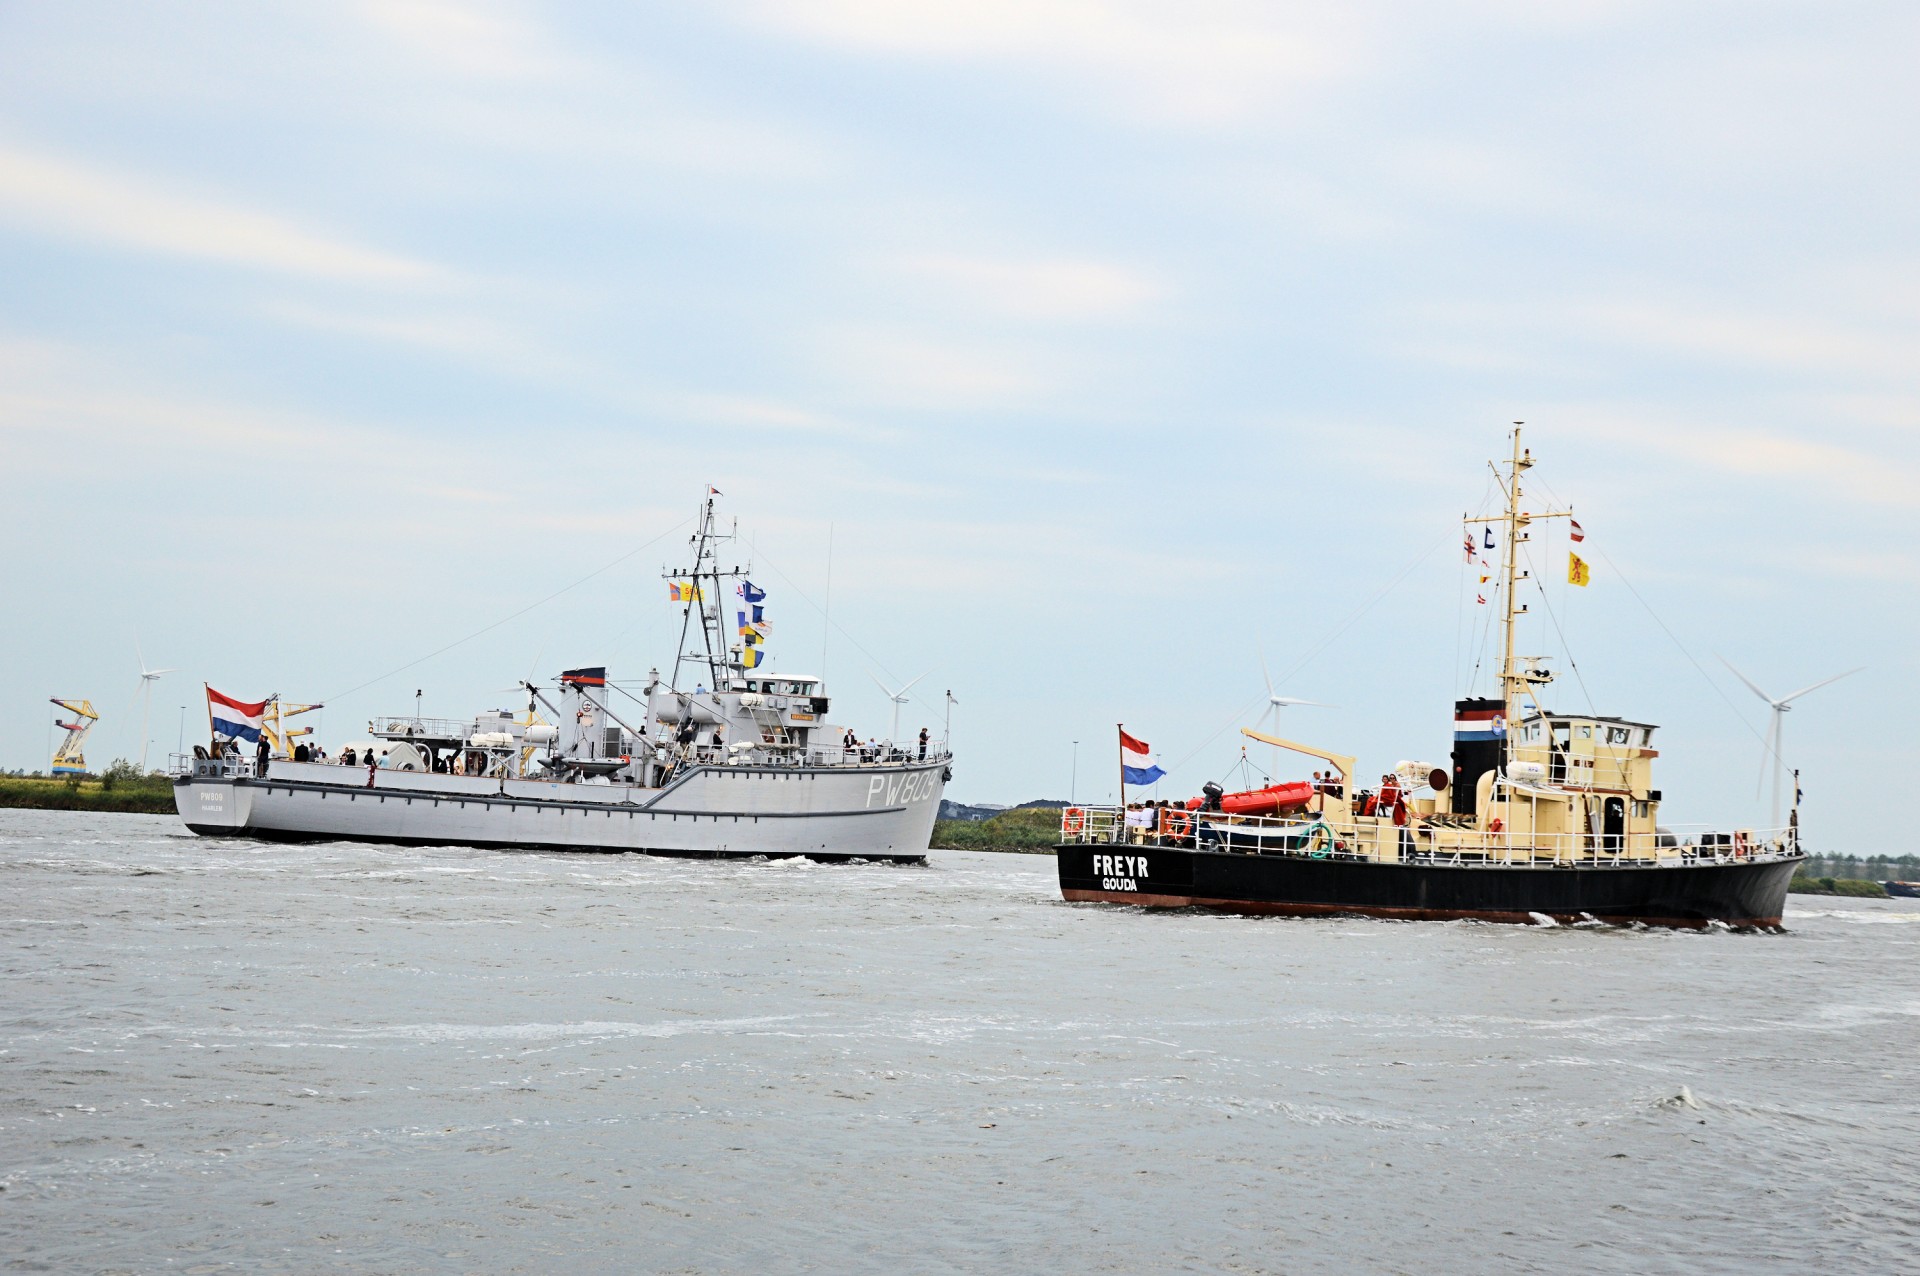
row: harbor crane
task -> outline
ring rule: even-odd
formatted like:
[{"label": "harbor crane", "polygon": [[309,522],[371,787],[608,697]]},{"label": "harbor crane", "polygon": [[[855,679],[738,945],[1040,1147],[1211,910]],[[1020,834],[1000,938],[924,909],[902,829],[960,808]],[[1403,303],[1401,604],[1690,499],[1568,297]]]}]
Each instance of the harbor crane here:
[{"label": "harbor crane", "polygon": [[53,753],[51,771],[54,775],[81,775],[87,773],[83,749],[86,736],[99,717],[88,699],[73,700],[53,697],[50,702],[74,715],[74,721],[61,721],[57,716],[54,724],[68,733]]}]

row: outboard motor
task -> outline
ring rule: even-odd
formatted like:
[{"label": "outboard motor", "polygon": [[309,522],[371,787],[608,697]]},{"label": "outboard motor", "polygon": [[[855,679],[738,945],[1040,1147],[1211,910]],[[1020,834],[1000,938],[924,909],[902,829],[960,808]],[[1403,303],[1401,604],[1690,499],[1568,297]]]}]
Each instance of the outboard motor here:
[{"label": "outboard motor", "polygon": [[1202,794],[1204,798],[1203,810],[1215,812],[1221,811],[1221,800],[1225,790],[1221,785],[1213,781],[1209,781],[1202,787]]}]

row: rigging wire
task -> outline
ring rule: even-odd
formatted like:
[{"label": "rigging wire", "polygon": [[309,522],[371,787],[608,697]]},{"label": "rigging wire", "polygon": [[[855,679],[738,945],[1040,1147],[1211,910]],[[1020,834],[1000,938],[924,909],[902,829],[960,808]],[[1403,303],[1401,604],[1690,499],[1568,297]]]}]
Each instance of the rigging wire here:
[{"label": "rigging wire", "polygon": [[[1615,562],[1601,549],[1595,547],[1589,551],[1606,563],[1661,630],[1694,668],[1750,734],[1762,740],[1763,746],[1773,753],[1764,736],[1753,727],[1746,717],[1726,694],[1719,683],[1715,681],[1641,594]],[[1539,484],[1556,503],[1563,504],[1545,481],[1540,479]]]},{"label": "rigging wire", "polygon": [[[817,603],[789,576],[768,559],[762,557],[761,561],[777,575],[811,607],[822,615],[823,625],[840,634],[894,682],[901,681],[898,676],[842,626],[832,620],[826,609],[821,604]],[[939,713],[938,709],[916,694],[910,694],[909,699],[931,713]]]},{"label": "rigging wire", "polygon": [[[1472,554],[1463,560],[1456,620],[1456,649],[1453,667],[1455,698],[1459,698],[1470,686],[1462,683],[1465,635],[1472,633],[1473,625],[1465,609],[1464,588],[1467,576],[1473,573],[1482,548],[1477,537],[1474,537]],[[1492,481],[1488,479],[1479,502],[1479,509],[1484,513],[1491,500]],[[1468,518],[1462,521],[1463,529],[1472,519]],[[1476,661],[1475,673],[1479,666]]]},{"label": "rigging wire", "polygon": [[1752,725],[1719,685],[1708,674],[1698,661],[1634,587],[1621,570],[1604,551],[1596,548],[1592,551],[1607,564],[1660,628],[1707,682],[1749,733],[1760,739],[1770,755],[1774,752],[1769,742]]},{"label": "rigging wire", "polygon": [[[1368,611],[1396,587],[1414,570],[1423,563],[1446,538],[1430,545],[1375,594],[1355,610],[1319,643],[1303,656],[1276,681],[1275,685],[1283,685],[1327,648]],[[1170,771],[1185,765],[1214,742],[1221,734],[1243,718],[1250,709],[1265,701],[1262,695],[1235,712],[1229,719],[1170,767]]]},{"label": "rigging wire", "polygon": [[[1572,653],[1572,649],[1551,602],[1545,582],[1536,575],[1531,577],[1537,589],[1550,623],[1560,640],[1562,652],[1585,698],[1589,715],[1597,715],[1595,702]],[[1529,573],[1534,572],[1536,566],[1530,551],[1525,555]]]},{"label": "rigging wire", "polygon": [[447,652],[527,614],[627,561],[661,540],[685,527],[692,519],[683,519],[624,554],[552,593],[476,631],[347,690],[324,698],[329,701],[337,700],[367,688]]}]

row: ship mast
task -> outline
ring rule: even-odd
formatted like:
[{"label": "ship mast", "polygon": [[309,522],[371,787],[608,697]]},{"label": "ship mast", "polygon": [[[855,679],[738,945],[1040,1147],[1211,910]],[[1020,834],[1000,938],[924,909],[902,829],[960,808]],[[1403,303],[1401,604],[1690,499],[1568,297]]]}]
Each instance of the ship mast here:
[{"label": "ship mast", "polygon": [[1515,643],[1517,617],[1528,610],[1517,602],[1517,584],[1528,576],[1518,566],[1518,544],[1529,537],[1526,530],[1535,519],[1571,517],[1571,509],[1530,514],[1522,509],[1522,474],[1534,464],[1529,450],[1522,448],[1522,422],[1513,422],[1512,450],[1505,475],[1493,467],[1507,499],[1503,520],[1507,532],[1503,549],[1503,642],[1501,668],[1503,712],[1503,752],[1510,755],[1513,725],[1521,713],[1524,699],[1534,695],[1534,688],[1550,681],[1554,675],[1537,667],[1537,659],[1516,656]]},{"label": "ship mast", "polygon": [[1517,717],[1525,687],[1525,679],[1515,667],[1517,548],[1521,528],[1528,518],[1520,509],[1521,493],[1521,474],[1532,465],[1530,454],[1522,449],[1520,423],[1516,422],[1512,434],[1512,452],[1506,484],[1507,506],[1505,516],[1506,531],[1503,553],[1504,592],[1503,596],[1504,624],[1502,666],[1503,716],[1509,734]]},{"label": "ship mast", "polygon": [[[727,679],[729,650],[725,638],[721,593],[723,577],[738,577],[744,573],[738,565],[724,572],[719,566],[718,542],[736,539],[737,531],[723,534],[714,529],[716,491],[709,487],[700,513],[698,530],[690,539],[695,558],[689,570],[663,572],[668,580],[684,580],[694,595],[683,608],[683,625],[669,687],[677,692],[681,665],[688,660],[706,663],[713,690],[721,690]],[[703,652],[693,652],[687,648],[692,619],[697,608],[702,628]]]}]

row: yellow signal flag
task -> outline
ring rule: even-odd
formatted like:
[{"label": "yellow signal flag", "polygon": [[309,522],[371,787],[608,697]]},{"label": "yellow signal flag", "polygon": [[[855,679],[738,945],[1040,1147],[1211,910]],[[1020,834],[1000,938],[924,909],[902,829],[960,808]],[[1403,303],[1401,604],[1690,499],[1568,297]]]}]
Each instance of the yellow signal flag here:
[{"label": "yellow signal flag", "polygon": [[1590,571],[1589,564],[1578,555],[1570,552],[1567,579],[1569,584],[1584,587],[1590,585]]}]

